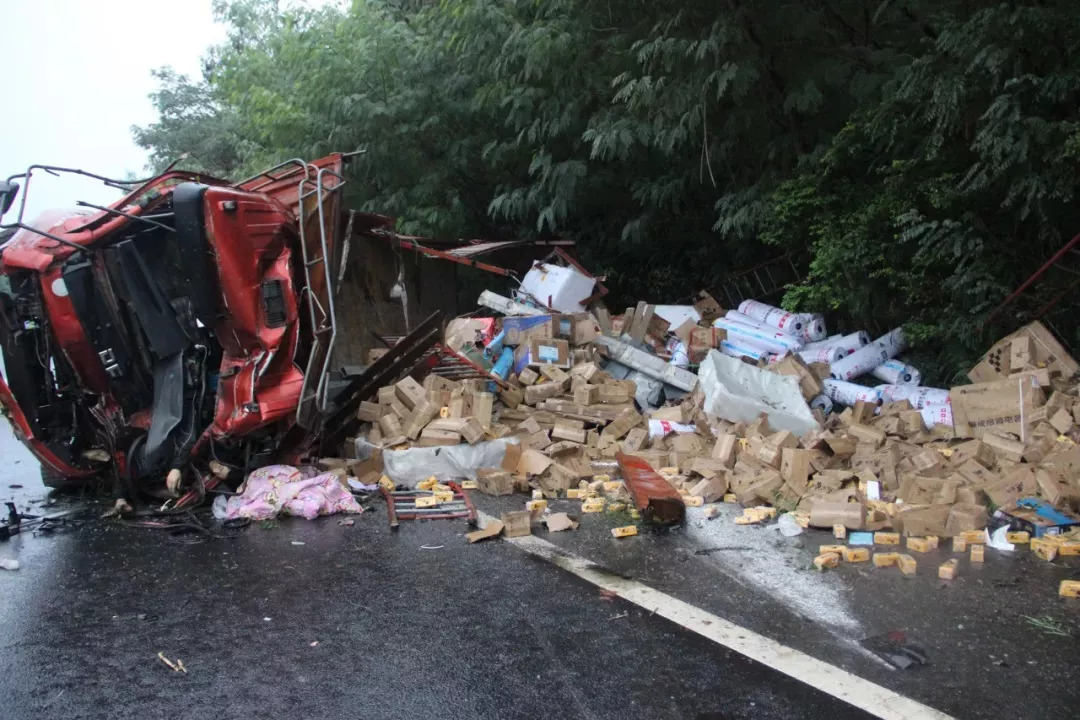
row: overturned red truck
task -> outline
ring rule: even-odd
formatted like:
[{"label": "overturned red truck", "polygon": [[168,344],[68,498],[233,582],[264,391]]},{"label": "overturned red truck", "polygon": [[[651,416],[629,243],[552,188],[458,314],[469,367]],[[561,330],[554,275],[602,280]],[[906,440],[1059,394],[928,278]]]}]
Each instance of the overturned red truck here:
[{"label": "overturned red truck", "polygon": [[[237,183],[173,168],[147,181],[116,181],[69,168],[34,166],[0,184],[0,208],[10,221],[1,225],[9,236],[0,249],[0,334],[5,375],[0,382],[0,404],[18,436],[40,460],[46,485],[72,484],[107,472],[128,491],[160,488],[169,469],[202,472],[209,458],[245,470],[275,457],[285,436],[314,426],[329,402],[328,366],[336,337],[334,283],[349,233],[340,205],[345,155],[335,154],[313,162],[293,160]],[[108,207],[80,203],[77,210],[49,212],[29,223],[22,218],[33,173],[90,175],[127,193]]]}]

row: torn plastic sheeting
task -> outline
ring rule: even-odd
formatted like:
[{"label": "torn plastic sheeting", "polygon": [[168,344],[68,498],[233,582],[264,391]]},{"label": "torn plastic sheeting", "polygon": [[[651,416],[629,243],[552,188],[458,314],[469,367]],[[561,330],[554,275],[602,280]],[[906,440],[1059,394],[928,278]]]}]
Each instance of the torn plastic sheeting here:
[{"label": "torn plastic sheeting", "polygon": [[648,423],[649,437],[665,437],[673,433],[682,434],[691,434],[697,432],[697,427],[693,425],[678,423],[669,421],[649,419]]},{"label": "torn plastic sheeting", "polygon": [[881,400],[881,391],[877,388],[872,388],[844,381],[832,379],[824,379],[822,385],[824,394],[834,402],[841,405],[850,406],[861,400],[866,402],[877,403]]},{"label": "torn plastic sheeting", "polygon": [[890,360],[873,369],[871,375],[885,383],[895,385],[918,386],[921,382],[921,373],[918,369],[897,360]]},{"label": "torn plastic sheeting", "polygon": [[711,349],[699,370],[699,380],[705,395],[704,411],[733,422],[751,422],[762,413],[766,413],[771,427],[777,430],[786,430],[801,436],[819,427],[801,392],[798,378],[763,370]]},{"label": "torn plastic sheeting", "polygon": [[619,452],[616,457],[623,479],[637,508],[645,520],[666,525],[681,524],[685,518],[685,504],[677,490],[661,476],[642,458]]},{"label": "torn plastic sheeting", "polygon": [[508,444],[517,444],[507,439],[498,439],[471,445],[464,444],[451,446],[417,447],[383,453],[384,473],[395,483],[412,487],[433,475],[441,482],[459,478],[476,479],[476,470],[483,468],[496,468],[501,465]]}]

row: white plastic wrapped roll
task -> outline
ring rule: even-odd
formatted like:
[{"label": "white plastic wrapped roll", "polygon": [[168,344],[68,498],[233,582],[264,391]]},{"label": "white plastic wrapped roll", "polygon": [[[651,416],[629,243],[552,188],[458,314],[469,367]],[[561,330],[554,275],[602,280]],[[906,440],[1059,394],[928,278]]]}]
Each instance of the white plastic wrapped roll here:
[{"label": "white plastic wrapped roll", "polygon": [[872,372],[873,376],[888,384],[918,386],[921,381],[921,373],[918,369],[897,360],[889,360],[875,368]]},{"label": "white plastic wrapped roll", "polygon": [[826,379],[822,381],[823,393],[835,403],[847,406],[851,406],[860,400],[873,403],[877,403],[881,399],[879,389],[867,387],[853,383],[832,379]]},{"label": "white plastic wrapped roll", "polygon": [[805,324],[810,321],[810,316],[805,314],[794,314],[773,306],[753,300],[745,300],[739,306],[737,311],[790,335],[800,335]]},{"label": "white plastic wrapped roll", "polygon": [[837,342],[832,345],[839,348],[846,354],[851,354],[861,348],[870,344],[871,339],[868,333],[864,331],[859,331],[841,337]]},{"label": "white plastic wrapped roll", "polygon": [[873,342],[840,359],[830,365],[831,374],[833,378],[848,381],[869,373],[876,367],[891,358],[888,350],[884,345]]},{"label": "white plastic wrapped roll", "polygon": [[797,353],[802,360],[806,363],[822,363],[831,364],[841,359],[845,354],[843,350],[837,347],[821,347],[814,350],[804,350]]},{"label": "white plastic wrapped roll", "polygon": [[805,343],[803,349],[806,350],[814,350],[826,347],[837,345],[844,336],[839,334],[836,334],[819,341]]},{"label": "white plastic wrapped roll", "polygon": [[883,402],[899,402],[906,399],[910,402],[913,408],[920,410],[931,405],[946,405],[951,404],[949,391],[945,389],[926,387],[905,386],[891,384],[887,385],[880,385],[876,387]]},{"label": "white plastic wrapped roll", "polygon": [[768,359],[772,353],[754,345],[742,342],[734,342],[730,340],[722,340],[718,349],[723,354],[737,358],[748,358],[756,361],[763,358]]},{"label": "white plastic wrapped roll", "polygon": [[801,332],[800,337],[807,342],[815,342],[823,340],[828,336],[824,321],[824,317],[819,314],[814,314],[809,316],[809,320],[804,326]]},{"label": "white plastic wrapped roll", "polygon": [[770,328],[770,332],[775,333],[777,329],[771,326],[761,322],[749,316],[734,310],[730,310],[725,313],[725,318],[745,325],[756,327],[761,329]]},{"label": "white plastic wrapped roll", "polygon": [[649,426],[649,433],[650,437],[664,437],[672,433],[687,434],[694,433],[697,429],[695,425],[690,425],[673,422],[650,419],[648,422]]},{"label": "white plastic wrapped roll", "polygon": [[775,331],[770,328],[761,328],[748,325],[741,322],[724,318],[720,318],[713,322],[714,327],[718,327],[726,330],[729,336],[736,335],[743,340],[742,344],[751,343],[769,351],[781,354],[791,351],[797,351],[802,349],[803,343],[799,338]]},{"label": "white plastic wrapped roll", "polygon": [[904,336],[902,327],[898,327],[881,337],[875,340],[874,342],[882,345],[888,349],[890,353],[890,358],[892,358],[908,349],[908,344]]},{"label": "white plastic wrapped roll", "polygon": [[832,399],[826,395],[817,395],[810,401],[809,405],[812,410],[820,408],[826,416],[827,415],[833,412],[834,404]]},{"label": "white plastic wrapped roll", "polygon": [[946,425],[950,427],[954,427],[954,422],[951,404],[931,404],[920,409],[924,424],[929,429],[939,424]]}]

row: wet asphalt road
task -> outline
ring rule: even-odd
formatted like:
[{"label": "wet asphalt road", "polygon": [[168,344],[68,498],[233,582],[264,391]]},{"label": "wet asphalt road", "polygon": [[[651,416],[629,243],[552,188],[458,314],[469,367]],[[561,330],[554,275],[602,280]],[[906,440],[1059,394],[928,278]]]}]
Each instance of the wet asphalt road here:
[{"label": "wet asphalt road", "polygon": [[[462,523],[408,524],[391,536],[381,507],[345,526],[332,517],[316,521],[286,520],[267,530],[253,525],[233,539],[196,542],[162,532],[88,521],[75,531],[47,536],[24,535],[0,547],[0,554],[21,560],[19,572],[1,572],[0,717],[7,718],[455,718],[857,718],[865,715],[806,686],[745,659],[619,599],[606,599],[593,587],[500,541],[467,546]],[[21,508],[46,496],[36,479],[36,467],[4,438],[1,498],[17,497]],[[175,674],[156,659],[157,652],[182,659],[190,674]]]}]

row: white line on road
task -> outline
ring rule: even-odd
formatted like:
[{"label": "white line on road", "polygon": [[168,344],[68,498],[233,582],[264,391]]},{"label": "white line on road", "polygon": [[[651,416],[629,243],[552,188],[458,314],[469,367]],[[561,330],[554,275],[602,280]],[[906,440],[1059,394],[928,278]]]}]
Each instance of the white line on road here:
[{"label": "white line on road", "polygon": [[[623,578],[600,569],[596,564],[538,537],[505,538],[508,542],[632,603],[753,660],[885,720],[953,720],[950,716],[863,678],[721,618],[634,580]],[[479,514],[484,525],[492,518],[484,513]]]}]

